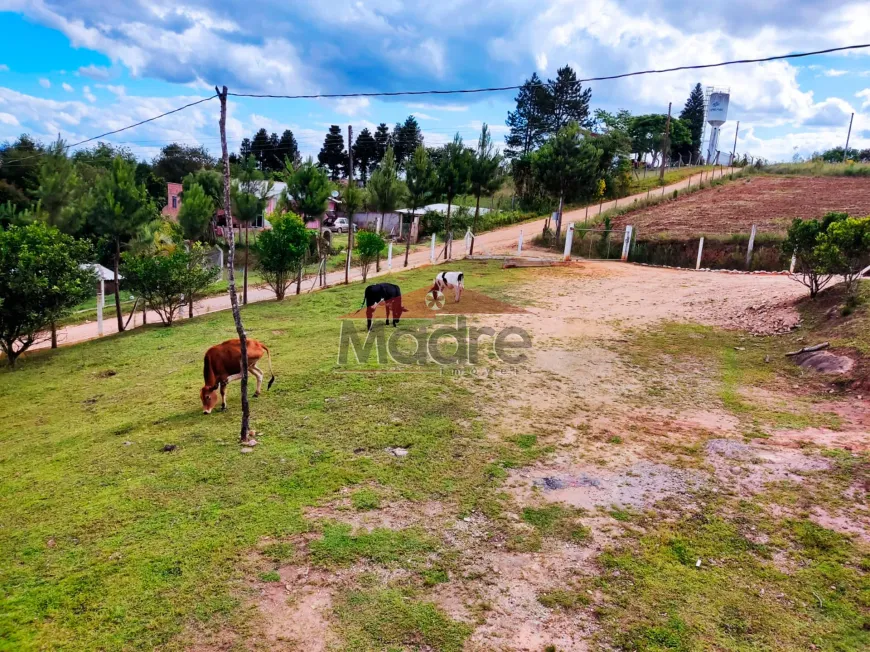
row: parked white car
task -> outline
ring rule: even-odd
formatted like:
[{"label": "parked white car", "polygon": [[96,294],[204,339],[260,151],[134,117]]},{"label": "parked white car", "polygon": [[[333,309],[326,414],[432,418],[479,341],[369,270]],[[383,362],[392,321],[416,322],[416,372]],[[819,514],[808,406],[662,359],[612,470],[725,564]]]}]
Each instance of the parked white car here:
[{"label": "parked white car", "polygon": [[[348,232],[350,225],[348,218],[342,217],[338,217],[336,218],[329,218],[324,221],[324,230],[328,230],[335,233],[344,233]],[[356,227],[353,228],[356,232]]]}]

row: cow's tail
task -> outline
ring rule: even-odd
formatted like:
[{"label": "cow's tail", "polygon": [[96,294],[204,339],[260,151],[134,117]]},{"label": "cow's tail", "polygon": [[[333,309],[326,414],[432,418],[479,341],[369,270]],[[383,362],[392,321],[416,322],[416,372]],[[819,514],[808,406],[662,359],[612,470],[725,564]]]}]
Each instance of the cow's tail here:
[{"label": "cow's tail", "polygon": [[267,390],[270,389],[275,380],[275,376],[273,370],[270,350],[264,344],[263,347],[267,354],[269,363],[269,369],[271,377],[267,385]]}]

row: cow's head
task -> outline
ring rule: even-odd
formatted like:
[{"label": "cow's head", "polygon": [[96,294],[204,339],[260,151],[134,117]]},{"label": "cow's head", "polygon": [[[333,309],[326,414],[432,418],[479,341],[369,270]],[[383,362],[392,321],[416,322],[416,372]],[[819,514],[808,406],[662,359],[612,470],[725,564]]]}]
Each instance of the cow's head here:
[{"label": "cow's head", "polygon": [[400,320],[402,314],[411,310],[400,304],[399,302],[398,306],[394,306],[393,311],[393,325],[397,326]]},{"label": "cow's head", "polygon": [[209,414],[218,402],[217,388],[213,388],[208,386],[203,386],[200,391],[200,396],[203,408],[203,414]]}]

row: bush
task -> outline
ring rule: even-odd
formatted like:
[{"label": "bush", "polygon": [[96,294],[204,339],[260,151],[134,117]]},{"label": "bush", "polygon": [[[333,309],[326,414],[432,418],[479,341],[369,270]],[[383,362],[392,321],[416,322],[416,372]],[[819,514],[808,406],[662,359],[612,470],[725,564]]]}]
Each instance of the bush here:
[{"label": "bush", "polygon": [[9,366],[14,366],[18,357],[38,340],[40,335],[49,325],[65,315],[95,290],[95,279],[91,271],[82,269],[80,265],[88,261],[92,252],[88,243],[75,239],[41,223],[33,223],[25,226],[12,226],[7,231],[0,230],[0,349],[6,355]]},{"label": "bush", "polygon": [[357,234],[355,243],[360,263],[362,273],[363,281],[366,281],[368,270],[371,264],[386,248],[386,244],[383,238],[378,234],[372,231],[362,231]]},{"label": "bush", "polygon": [[837,213],[831,212],[824,216],[823,221],[813,219],[809,220],[794,219],[788,230],[787,237],[783,245],[783,252],[795,258],[795,266],[792,278],[805,285],[810,291],[811,298],[815,297],[830,281],[834,273],[831,268],[834,253],[831,248],[819,249],[820,237],[833,223],[844,219],[848,216],[844,213]]},{"label": "bush", "polygon": [[825,231],[818,234],[814,255],[828,272],[843,275],[848,295],[852,297],[856,295],[858,278],[863,268],[870,264],[870,218],[861,219],[849,217],[842,218],[842,214],[837,214],[838,219],[832,220]]},{"label": "bush", "polygon": [[289,213],[272,219],[272,229],[261,232],[253,247],[258,257],[257,267],[265,280],[275,293],[277,300],[283,300],[287,289],[292,283],[311,244],[307,229],[299,217]]}]

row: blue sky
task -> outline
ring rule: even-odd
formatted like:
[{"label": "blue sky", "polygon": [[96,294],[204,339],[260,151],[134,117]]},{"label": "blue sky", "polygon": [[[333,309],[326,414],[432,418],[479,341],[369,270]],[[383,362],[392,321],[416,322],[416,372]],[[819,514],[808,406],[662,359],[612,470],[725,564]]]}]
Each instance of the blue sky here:
[{"label": "blue sky", "polygon": [[[58,135],[72,142],[135,122],[211,94],[214,84],[226,84],[231,91],[293,94],[457,88],[518,84],[535,71],[543,78],[554,77],[556,69],[567,62],[583,77],[870,42],[870,2],[708,0],[703,4],[658,0],[623,0],[443,0],[418,4],[399,0],[267,0],[240,2],[225,0],[128,0],[113,4],[98,0],[0,0],[0,141],[28,132],[47,141]],[[857,147],[870,147],[870,49],[856,53],[593,83],[592,106],[615,110],[623,107],[635,113],[664,112],[671,101],[679,112],[693,83],[731,87],[731,108],[721,141],[732,143],[737,119],[741,123],[737,150],[780,161],[844,143],[850,113],[856,112],[851,143]],[[512,92],[483,95],[394,99],[298,100],[236,99],[231,102],[228,130],[232,150],[259,127],[278,132],[292,128],[305,154],[317,154],[329,124],[353,125],[355,133],[384,121],[391,125],[413,112],[422,126],[427,144],[441,144],[458,132],[467,140],[474,140],[483,122],[489,123],[498,141],[503,140],[505,116],[514,104]],[[175,141],[203,145],[218,153],[217,102],[208,103],[110,138],[131,148],[141,158],[150,159],[164,144]]]}]

